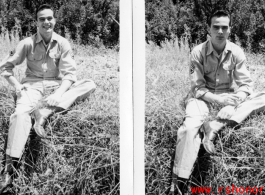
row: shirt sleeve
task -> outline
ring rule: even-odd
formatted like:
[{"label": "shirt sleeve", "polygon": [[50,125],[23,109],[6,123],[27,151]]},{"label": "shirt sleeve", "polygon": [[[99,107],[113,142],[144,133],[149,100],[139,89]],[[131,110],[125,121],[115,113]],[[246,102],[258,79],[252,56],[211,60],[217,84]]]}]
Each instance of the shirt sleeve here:
[{"label": "shirt sleeve", "polygon": [[234,80],[238,86],[237,92],[242,91],[248,93],[246,94],[250,94],[253,92],[252,88],[253,82],[250,76],[250,72],[247,69],[245,62],[246,62],[246,58],[244,53],[241,48],[240,50],[239,48],[236,59],[236,63],[233,74],[234,78]]},{"label": "shirt sleeve", "polygon": [[63,76],[62,80],[69,80],[75,82],[76,82],[77,78],[76,77],[76,64],[74,58],[73,60],[73,55],[72,50],[70,44],[67,40],[64,40],[62,43],[62,52],[59,64],[59,69]]},{"label": "shirt sleeve", "polygon": [[191,91],[192,93],[195,98],[199,98],[209,91],[205,86],[206,81],[205,81],[204,77],[203,58],[199,49],[194,48],[192,52],[191,51],[190,68],[191,87]]},{"label": "shirt sleeve", "polygon": [[13,68],[17,65],[21,64],[25,59],[27,54],[27,50],[25,42],[25,40],[21,40],[15,50],[10,52],[2,61],[0,64],[0,75],[3,76],[10,76],[14,75],[13,70]]}]

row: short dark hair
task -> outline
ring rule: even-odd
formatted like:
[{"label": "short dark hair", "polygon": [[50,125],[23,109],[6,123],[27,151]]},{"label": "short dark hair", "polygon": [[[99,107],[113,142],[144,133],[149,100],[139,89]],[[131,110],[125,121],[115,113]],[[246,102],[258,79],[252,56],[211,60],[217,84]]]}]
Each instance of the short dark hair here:
[{"label": "short dark hair", "polygon": [[215,11],[209,18],[208,22],[209,28],[211,26],[212,18],[217,17],[228,17],[229,19],[229,26],[231,26],[231,20],[230,16],[226,11],[222,10],[217,10],[219,11]]},{"label": "short dark hair", "polygon": [[38,12],[39,12],[45,9],[49,9],[53,11],[54,18],[55,16],[55,12],[52,6],[48,4],[43,4],[37,8],[36,13],[36,20],[38,20],[38,15],[37,17]]}]

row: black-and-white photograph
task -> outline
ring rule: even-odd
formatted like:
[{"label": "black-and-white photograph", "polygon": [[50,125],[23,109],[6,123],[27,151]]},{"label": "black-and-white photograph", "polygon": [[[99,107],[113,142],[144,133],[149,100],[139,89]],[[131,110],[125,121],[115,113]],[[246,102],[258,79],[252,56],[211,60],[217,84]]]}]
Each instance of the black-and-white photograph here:
[{"label": "black-and-white photograph", "polygon": [[265,96],[265,2],[246,0],[130,0],[115,0],[1,0],[0,5],[0,184],[0,194],[23,195],[27,194],[38,195],[58,194],[75,195],[177,195],[207,194],[265,194],[265,128],[264,124]]},{"label": "black-and-white photograph", "polygon": [[265,98],[265,61],[264,56],[265,42],[265,5],[265,1],[232,0],[145,0],[146,75],[145,140],[145,195],[158,195],[169,194],[173,195],[208,194],[265,194],[265,181],[265,128],[264,124]]},{"label": "black-and-white photograph", "polygon": [[8,194],[23,195],[27,194],[38,195],[50,194],[87,195],[110,195],[119,194],[119,179],[120,175],[119,162],[119,52],[119,0],[46,0],[12,0],[8,1],[2,0],[0,4],[0,106],[0,157],[1,165],[0,194]]}]

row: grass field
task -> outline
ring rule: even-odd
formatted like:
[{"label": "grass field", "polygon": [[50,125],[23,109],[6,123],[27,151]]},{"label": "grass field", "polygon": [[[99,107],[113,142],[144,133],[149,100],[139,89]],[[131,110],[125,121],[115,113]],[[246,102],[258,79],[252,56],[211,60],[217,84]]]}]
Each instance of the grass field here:
[{"label": "grass field", "polygon": [[[58,113],[52,116],[47,125],[46,130],[49,136],[49,139],[39,139],[33,130],[32,130],[23,155],[21,159],[17,178],[14,182],[14,186],[10,192],[22,195],[28,194],[37,195],[65,194],[70,195],[88,195],[119,194],[119,101],[119,78],[118,53],[115,49],[95,48],[76,44],[72,42],[72,45],[78,70],[77,75],[78,79],[89,78],[93,80],[97,86],[96,91],[90,96],[89,100],[73,105],[66,115]],[[0,148],[3,161],[4,147],[5,139],[8,131],[9,117],[14,110],[13,88],[9,86],[3,78],[0,78]],[[0,38],[0,59],[7,55],[10,50],[14,48],[18,41],[16,37],[12,37],[14,41],[9,41],[8,36],[3,34]],[[15,68],[15,75],[20,81],[24,75],[25,63]]]},{"label": "grass field", "polygon": [[[179,45],[172,41],[166,42],[161,48],[151,43],[146,46],[146,115],[145,138],[145,169],[146,195],[160,195],[167,194],[169,190],[171,179],[171,172],[177,136],[177,131],[181,124],[184,118],[184,111],[183,100],[190,88],[189,75],[189,58],[190,50],[186,43],[185,39],[181,39]],[[233,183],[237,187],[265,187],[265,117],[262,113],[251,117],[242,123],[239,129],[225,128],[216,142],[216,147],[220,155],[212,156],[208,155],[202,146],[199,153],[199,157],[195,165],[191,178],[190,186],[212,187],[212,191],[217,192],[220,187],[231,187]],[[248,66],[254,81],[254,91],[265,91],[265,60],[263,56],[246,53]],[[225,194],[225,189],[222,193]]]}]

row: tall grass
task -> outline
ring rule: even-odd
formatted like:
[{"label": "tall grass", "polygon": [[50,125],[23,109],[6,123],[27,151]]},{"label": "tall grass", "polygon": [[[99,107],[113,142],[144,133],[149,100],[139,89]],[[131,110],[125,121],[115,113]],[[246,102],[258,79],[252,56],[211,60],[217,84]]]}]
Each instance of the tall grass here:
[{"label": "tall grass", "polygon": [[[89,99],[78,103],[72,106],[66,114],[58,113],[52,116],[48,123],[46,130],[49,136],[49,139],[40,139],[35,133],[33,129],[32,130],[18,168],[18,176],[14,181],[14,187],[9,191],[14,194],[32,194],[37,195],[64,194],[71,195],[75,194],[80,195],[96,194],[100,195],[105,194],[111,195],[119,193],[119,114],[118,116],[119,104],[118,97],[119,91],[119,78],[118,55],[116,51],[103,48],[96,48],[79,45],[71,42],[77,64],[77,75],[78,79],[88,78],[93,79],[97,86],[96,91],[91,95]],[[9,117],[14,110],[13,88],[9,86],[3,78],[0,78],[0,147],[2,155],[4,154],[4,143],[8,131]],[[14,38],[6,33],[5,35],[1,34],[0,39],[0,60],[9,53],[7,52],[14,48],[18,41],[17,37]],[[15,74],[19,81],[24,77],[25,63],[15,68]]]},{"label": "tall grass", "polygon": [[[169,190],[171,179],[172,168],[177,137],[177,131],[183,121],[185,108],[184,109],[183,100],[190,88],[189,71],[189,57],[190,51],[186,39],[165,42],[161,48],[152,43],[147,45],[146,82],[146,115],[145,138],[145,170],[146,194],[159,195],[167,194]],[[217,192],[220,187],[231,187],[233,183],[237,187],[265,187],[265,127],[264,123],[265,117],[262,113],[248,118],[240,127],[235,129],[229,128],[224,129],[216,142],[216,147],[219,152],[217,156],[211,156],[207,154],[202,145],[190,181],[190,186],[212,187],[212,191]],[[264,56],[247,53],[247,65],[254,80],[254,91],[261,91],[265,90]]]}]

